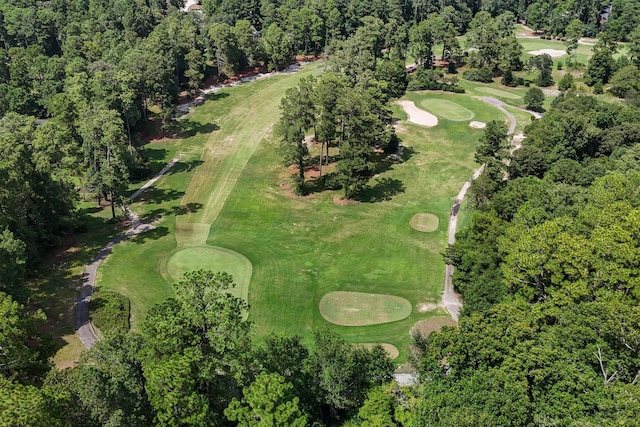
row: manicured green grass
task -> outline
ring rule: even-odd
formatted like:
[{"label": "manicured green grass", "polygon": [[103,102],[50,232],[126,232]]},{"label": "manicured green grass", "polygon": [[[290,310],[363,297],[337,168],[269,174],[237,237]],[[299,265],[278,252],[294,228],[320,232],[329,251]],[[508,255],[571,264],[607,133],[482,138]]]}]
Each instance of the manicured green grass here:
[{"label": "manicured green grass", "polygon": [[425,99],[418,103],[419,107],[424,109],[442,118],[453,121],[468,121],[474,118],[474,112],[458,104],[447,99],[442,99],[434,98],[432,99]]},{"label": "manicured green grass", "polygon": [[320,313],[324,319],[334,324],[345,326],[362,326],[393,322],[404,319],[411,314],[412,307],[410,302],[403,298],[391,295],[343,291],[334,291],[324,295],[320,301],[319,306]]},{"label": "manicured green grass", "polygon": [[[179,245],[204,245],[208,234],[210,224],[195,222],[210,220],[223,205],[243,164],[254,148],[245,146],[259,143],[277,117],[279,100],[287,88],[296,85],[300,78],[318,71],[320,65],[312,64],[300,72],[288,75],[279,75],[211,94],[207,102],[180,120],[185,138],[150,144],[144,148],[160,163],[165,163],[178,154],[181,158],[180,162],[155,184],[153,188],[142,194],[130,207],[137,213],[148,220],[158,218],[155,230],[139,235],[116,246],[111,256],[103,262],[98,272],[97,288],[117,291],[130,298],[132,329],[136,329],[150,307],[172,295],[171,280],[167,280],[166,265],[170,254]],[[211,269],[219,268],[212,262]]]},{"label": "manicured green grass", "polygon": [[418,231],[425,232],[432,232],[437,230],[439,225],[439,221],[437,216],[429,213],[416,213],[411,219],[410,224],[412,228]]},{"label": "manicured green grass", "polygon": [[[99,270],[98,287],[122,293],[131,300],[133,329],[151,306],[171,295],[170,277],[162,274],[171,262],[171,253],[177,248],[220,247],[242,254],[253,265],[248,294],[250,313],[258,341],[271,332],[282,334],[300,334],[309,343],[313,329],[329,327],[353,343],[390,343],[400,350],[399,364],[408,358],[409,330],[418,321],[444,314],[442,309],[420,313],[416,306],[439,299],[444,281],[444,264],[441,254],[446,245],[446,227],[442,226],[432,233],[416,232],[409,223],[415,213],[428,212],[436,216],[441,224],[446,224],[453,199],[476,167],[472,157],[481,131],[470,129],[467,122],[442,121],[438,126],[429,129],[402,121],[398,122],[398,133],[405,148],[402,163],[384,163],[359,202],[339,204],[333,201],[341,196],[341,191],[327,191],[303,197],[293,196],[290,186],[291,170],[283,167],[270,131],[279,114],[278,103],[286,88],[295,85],[301,77],[318,71],[318,65],[312,65],[297,74],[278,76],[228,89],[185,118],[202,130],[183,140],[151,145],[148,149],[165,150],[167,160],[175,153],[183,153],[183,161],[132,207],[138,213],[148,218],[162,217],[155,230],[118,245]],[[391,295],[408,300],[412,310],[408,317],[394,322],[359,327],[333,325],[320,314],[320,302],[325,294],[341,291]],[[445,100],[472,111],[478,121],[505,120],[497,109],[467,95],[436,92],[410,93],[406,98],[418,103],[428,100]],[[398,106],[392,106],[394,113],[400,120],[406,116]],[[190,267],[180,260],[182,270]]]},{"label": "manicured green grass", "polygon": [[225,271],[233,276],[235,287],[229,292],[238,297],[248,300],[248,292],[252,271],[252,267],[250,261],[242,255],[234,251],[229,250],[225,248],[206,246],[198,246],[192,247],[180,248],[170,254],[166,263],[167,279],[175,281],[181,278],[184,273],[195,270],[204,269],[215,271]]},{"label": "manicured green grass", "polygon": [[511,92],[506,90],[498,89],[491,87],[483,86],[479,86],[475,88],[474,87],[475,91],[490,95],[498,98],[502,98],[519,100],[523,97],[520,94]]}]

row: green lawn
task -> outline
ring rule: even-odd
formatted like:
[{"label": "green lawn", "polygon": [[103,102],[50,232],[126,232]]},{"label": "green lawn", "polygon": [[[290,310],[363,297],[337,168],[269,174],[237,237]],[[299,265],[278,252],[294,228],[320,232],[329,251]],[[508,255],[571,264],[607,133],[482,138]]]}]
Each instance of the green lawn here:
[{"label": "green lawn", "polygon": [[[393,344],[400,350],[399,364],[406,360],[409,344],[409,331],[417,321],[444,314],[442,310],[419,312],[418,305],[439,300],[444,281],[444,265],[441,254],[445,247],[447,221],[453,199],[475,168],[473,153],[482,131],[471,129],[466,122],[442,120],[438,126],[428,129],[402,121],[398,122],[398,133],[405,147],[404,162],[387,165],[371,182],[371,189],[363,194],[363,201],[346,204],[334,203],[341,191],[328,191],[304,197],[294,197],[289,186],[292,170],[283,168],[270,131],[279,114],[279,98],[302,77],[319,71],[319,65],[309,65],[300,73],[277,76],[225,90],[184,118],[195,131],[183,140],[152,144],[147,149],[156,151],[158,161],[170,159],[175,153],[182,153],[182,162],[131,208],[147,218],[160,218],[156,230],[118,245],[99,270],[98,285],[101,290],[114,290],[126,296],[131,300],[132,325],[134,330],[151,306],[171,295],[171,265],[182,271],[191,263],[201,267],[207,256],[174,256],[183,249],[214,247],[235,251],[249,261],[252,274],[247,296],[251,307],[249,317],[254,323],[258,341],[268,333],[301,334],[308,342],[314,329],[327,327],[333,329],[352,342]],[[324,295],[336,291],[392,295],[408,300],[412,308],[411,314],[402,320],[369,326],[337,326],[325,320],[320,313],[319,304]],[[407,98],[419,105],[429,99],[450,102],[470,111],[478,121],[503,120],[504,116],[496,109],[466,95],[424,92],[408,94]],[[410,221],[415,213],[433,213],[442,225],[432,234],[411,229]],[[405,118],[399,106],[393,106],[396,117]],[[212,268],[219,268],[219,262],[212,262]]]}]

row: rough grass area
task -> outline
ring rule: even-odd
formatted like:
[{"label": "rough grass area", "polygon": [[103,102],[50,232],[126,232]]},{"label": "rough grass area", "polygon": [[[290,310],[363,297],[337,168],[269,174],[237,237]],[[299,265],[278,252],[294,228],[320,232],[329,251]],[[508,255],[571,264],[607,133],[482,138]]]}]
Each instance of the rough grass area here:
[{"label": "rough grass area", "polygon": [[439,225],[439,220],[437,216],[429,213],[416,213],[411,219],[410,224],[412,228],[418,231],[425,232],[433,232],[437,230]]},{"label": "rough grass area", "polygon": [[521,99],[522,97],[521,95],[503,90],[498,89],[490,87],[479,86],[475,88],[475,90],[482,93],[494,96],[499,98],[516,99]]},{"label": "rough grass area", "polygon": [[184,273],[191,271],[200,269],[211,270],[215,272],[224,271],[232,275],[236,286],[229,293],[248,301],[248,292],[252,271],[251,262],[244,256],[234,251],[224,248],[208,246],[201,246],[199,247],[189,247],[176,250],[170,254],[166,263],[166,270],[171,280],[177,280],[181,278]]},{"label": "rough grass area", "polygon": [[362,326],[388,323],[403,319],[409,316],[412,310],[411,303],[403,298],[391,295],[362,293],[358,292],[338,291],[326,294],[320,301],[319,308],[321,315],[328,321],[335,324],[345,326]]},{"label": "rough grass area", "polygon": [[373,348],[377,346],[381,346],[386,352],[390,358],[394,360],[398,358],[399,354],[399,351],[397,347],[391,344],[387,343],[359,343],[359,346],[360,345],[368,349],[369,349]]},{"label": "rough grass area", "polygon": [[475,115],[474,112],[456,103],[446,99],[441,99],[435,98],[433,99],[426,99],[418,103],[420,107],[438,116],[451,121],[467,121],[473,119]]},{"label": "rough grass area", "polygon": [[411,330],[411,334],[420,333],[423,337],[427,337],[431,332],[435,332],[440,331],[443,327],[448,326],[457,326],[457,322],[454,321],[451,317],[447,316],[437,316],[429,319],[418,321]]},{"label": "rough grass area", "polygon": [[118,293],[105,291],[100,291],[93,294],[89,306],[89,316],[94,326],[98,329],[104,337],[128,332],[130,327],[130,302],[126,297]]}]

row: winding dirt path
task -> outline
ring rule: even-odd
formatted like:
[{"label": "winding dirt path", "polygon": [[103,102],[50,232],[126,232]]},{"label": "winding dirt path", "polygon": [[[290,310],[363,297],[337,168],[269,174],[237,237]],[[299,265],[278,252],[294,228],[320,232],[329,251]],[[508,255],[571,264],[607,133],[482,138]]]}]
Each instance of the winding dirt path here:
[{"label": "winding dirt path", "polygon": [[[452,276],[454,272],[454,266],[447,264],[445,271],[445,285],[442,297],[442,304],[450,315],[457,323],[463,303],[459,295],[454,292],[452,280]],[[475,170],[471,178],[465,182],[455,199],[450,213],[448,231],[447,235],[448,239],[448,244],[451,245],[455,243],[455,236],[457,229],[457,223],[460,206],[465,196],[473,181],[479,177],[484,170],[485,164]],[[512,135],[515,129],[517,123],[515,117],[508,111],[504,107],[509,104],[492,97],[480,97],[480,99],[486,103],[494,106],[507,116],[509,122],[508,135]],[[529,110],[513,107],[531,114],[538,118],[542,118],[541,114]]]},{"label": "winding dirt path", "polygon": [[[124,233],[110,241],[86,267],[85,271],[82,276],[81,292],[77,302],[75,320],[75,326],[78,336],[86,348],[89,349],[100,339],[97,335],[89,317],[89,303],[94,290],[97,270],[101,262],[111,253],[114,246],[124,240],[132,236],[146,232],[154,229],[154,225],[142,223],[137,215],[130,210],[128,206],[124,205],[122,209],[131,222],[131,227]],[[179,161],[179,158],[174,158],[156,175],[130,196],[132,201],[152,185],[164,174]]]}]

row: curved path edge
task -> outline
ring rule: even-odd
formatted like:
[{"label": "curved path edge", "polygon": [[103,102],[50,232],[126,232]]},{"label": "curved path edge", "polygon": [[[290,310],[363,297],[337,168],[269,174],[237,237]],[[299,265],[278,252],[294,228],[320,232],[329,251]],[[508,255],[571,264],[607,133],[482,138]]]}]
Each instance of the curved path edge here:
[{"label": "curved path edge", "polygon": [[[111,253],[114,246],[124,240],[132,236],[146,232],[154,229],[154,225],[142,223],[137,215],[130,210],[128,206],[124,205],[122,209],[131,222],[131,227],[124,233],[118,236],[104,246],[92,261],[86,267],[81,279],[81,288],[80,295],[77,301],[75,317],[75,326],[76,332],[85,347],[89,349],[100,339],[95,330],[89,318],[89,303],[94,290],[97,270],[101,262]],[[169,162],[165,167],[139,189],[130,196],[130,200],[132,201],[145,191],[180,160],[178,156]]]},{"label": "curved path edge", "polygon": [[[445,284],[442,299],[442,304],[445,308],[453,320],[458,321],[463,304],[461,297],[454,291],[452,278],[454,271],[454,265],[447,264],[445,270]],[[460,191],[456,197],[450,212],[448,229],[447,234],[447,244],[452,246],[455,242],[455,236],[457,229],[457,222],[460,206],[465,196],[473,181],[483,173],[485,165],[483,165],[474,171],[473,176],[464,183]],[[537,120],[543,116],[539,113],[506,104],[502,101],[492,97],[479,97],[484,102],[494,106],[507,116],[509,122],[508,135],[512,135],[515,129],[517,123],[515,117],[503,107],[509,106],[533,115]]]}]

